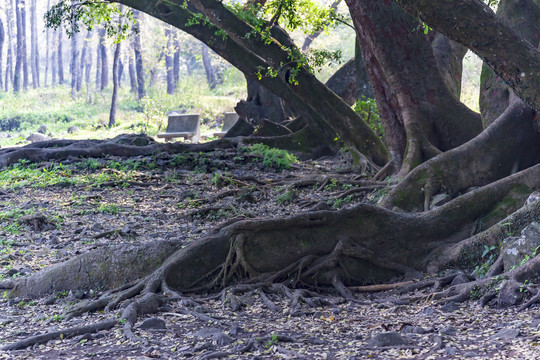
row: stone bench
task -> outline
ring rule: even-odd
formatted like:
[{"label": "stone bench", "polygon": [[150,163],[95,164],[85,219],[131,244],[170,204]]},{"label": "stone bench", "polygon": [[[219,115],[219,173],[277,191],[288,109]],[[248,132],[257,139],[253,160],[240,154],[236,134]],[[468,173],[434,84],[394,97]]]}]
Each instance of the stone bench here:
[{"label": "stone bench", "polygon": [[158,138],[163,138],[167,141],[171,141],[171,139],[181,137],[191,141],[191,143],[198,143],[200,139],[200,114],[179,114],[175,112],[169,113],[167,128],[165,132],[157,135]]},{"label": "stone bench", "polygon": [[234,112],[227,112],[223,114],[223,121],[222,130],[219,132],[214,132],[214,136],[220,138],[224,137],[227,132],[235,125],[239,118],[238,114]]}]

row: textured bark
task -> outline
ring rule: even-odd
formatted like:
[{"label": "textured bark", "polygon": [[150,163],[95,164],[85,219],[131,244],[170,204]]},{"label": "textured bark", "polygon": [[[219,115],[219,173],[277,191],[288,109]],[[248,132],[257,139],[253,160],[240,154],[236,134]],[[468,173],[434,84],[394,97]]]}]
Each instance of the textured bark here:
[{"label": "textured bark", "polygon": [[[399,4],[408,11],[422,20],[439,32],[470,49],[483,59],[485,63],[512,88],[517,96],[536,109],[540,109],[540,59],[540,53],[536,48],[514,31],[502,20],[497,18],[491,9],[480,0],[457,0],[449,2],[442,0],[399,0]],[[455,14],[459,10],[459,17]]]},{"label": "textured bark", "polygon": [[138,93],[137,92],[137,83],[134,60],[132,56],[128,56],[129,60],[128,65],[129,74],[130,82],[130,91],[134,94]]},{"label": "textured bark", "polygon": [[[446,151],[462,144],[476,136],[482,130],[480,117],[458,101],[446,86],[429,40],[422,31],[414,31],[418,26],[418,22],[393,3],[377,2],[357,0],[347,0],[348,4],[366,60],[378,104],[388,144],[393,154],[404,160],[398,176],[402,177],[424,161],[428,160],[442,151]],[[388,26],[380,26],[383,22]]]},{"label": "textured bark", "polygon": [[248,121],[252,125],[259,125],[264,118],[276,123],[280,123],[289,117],[289,115],[286,110],[286,106],[284,101],[250,77],[246,77],[247,87],[247,97],[245,101],[241,101],[235,106],[235,110],[239,115],[242,118]]},{"label": "textured bark", "polygon": [[180,76],[180,44],[178,36],[178,31],[174,29],[174,41],[173,46],[174,44],[173,66],[173,71],[174,87],[177,88]]},{"label": "textured bark", "polygon": [[373,98],[374,96],[367,74],[363,60],[360,53],[360,58],[354,58],[348,61],[332,75],[325,85],[343,99],[345,103],[352,105],[359,99],[363,97],[369,98]]},{"label": "textured bark", "polygon": [[[500,2],[497,11],[497,17],[503,20],[507,25],[535,47],[538,47],[540,40],[540,6],[532,0],[508,0]],[[494,121],[509,105],[513,92],[511,88],[487,66],[484,64],[482,68],[480,91],[480,110],[485,128]]]},{"label": "textured bark", "polygon": [[534,111],[522,101],[517,101],[504,112],[501,116],[479,135],[469,142],[459,147],[446,152],[423,164],[414,170],[396,186],[383,202],[383,206],[408,211],[418,211],[429,210],[432,196],[439,194],[446,194],[450,200],[471,188],[485,185],[538,163],[540,159],[540,137]]},{"label": "textured bark", "polygon": [[437,33],[432,43],[433,52],[443,79],[450,92],[458,99],[460,100],[462,75],[462,61],[468,49],[464,46],[445,37],[444,35]]}]

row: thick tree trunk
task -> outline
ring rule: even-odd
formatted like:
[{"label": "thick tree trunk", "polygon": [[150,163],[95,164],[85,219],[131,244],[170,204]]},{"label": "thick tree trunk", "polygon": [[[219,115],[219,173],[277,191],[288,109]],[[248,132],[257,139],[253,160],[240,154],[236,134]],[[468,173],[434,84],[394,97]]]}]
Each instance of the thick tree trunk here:
[{"label": "thick tree trunk", "polygon": [[201,51],[203,64],[205,71],[208,85],[210,89],[214,89],[217,85],[217,82],[214,68],[213,68],[209,54],[208,48],[205,44],[201,44]]},{"label": "thick tree trunk", "polygon": [[432,43],[433,52],[445,84],[446,84],[452,94],[459,100],[461,92],[462,72],[462,61],[468,49],[462,45],[447,38],[444,35],[437,33]]},{"label": "thick tree trunk", "polygon": [[100,70],[100,80],[98,89],[101,91],[108,86],[108,71],[107,50],[105,44],[105,39],[106,31],[103,27],[98,30],[99,40],[99,44]]},{"label": "thick tree trunk", "polygon": [[[497,17],[505,21],[505,23],[536,48],[540,42],[540,6],[532,0],[507,0],[500,2],[497,11]],[[480,109],[485,128],[494,121],[509,106],[513,91],[502,79],[495,74],[491,68],[484,64],[482,70],[480,88]]]},{"label": "thick tree trunk", "polygon": [[173,94],[175,90],[174,77],[174,71],[173,56],[174,52],[173,45],[173,32],[171,27],[167,26],[165,30],[165,35],[167,39],[167,43],[165,51],[166,80],[167,84],[167,94]]},{"label": "thick tree trunk", "polygon": [[[531,44],[510,28],[504,20],[498,19],[489,6],[478,0],[458,0],[450,2],[439,0],[400,0],[399,5],[441,33],[467,47],[477,54],[499,76],[512,88],[517,96],[536,109],[540,109],[540,59],[540,52]],[[459,19],[456,23],[457,16],[451,15],[460,10]]]},{"label": "thick tree trunk", "polygon": [[37,20],[37,5],[36,0],[32,0],[31,5],[31,41],[31,62],[32,78],[32,82],[33,88],[40,87],[40,79],[39,64],[40,64],[38,43]]},{"label": "thick tree trunk", "polygon": [[141,41],[139,33],[140,33],[141,23],[142,19],[139,10],[133,9],[133,16],[135,20],[134,28],[133,41],[133,47],[137,80],[137,96],[140,101],[146,94],[144,74],[144,69],[142,51]]},{"label": "thick tree trunk", "polygon": [[[420,164],[441,152],[446,151],[462,144],[476,136],[482,129],[480,117],[458,101],[445,85],[430,43],[422,31],[411,31],[418,26],[418,22],[405,13],[396,4],[358,0],[348,0],[347,2],[363,49],[372,84],[375,88],[375,93],[385,131],[385,138],[395,158],[403,160],[398,176],[402,177]],[[379,25],[389,19],[393,19],[385,28]]]},{"label": "thick tree trunk", "polygon": [[58,30],[57,59],[57,63],[58,83],[63,85],[64,81],[64,74],[63,53],[63,32],[61,28]]}]

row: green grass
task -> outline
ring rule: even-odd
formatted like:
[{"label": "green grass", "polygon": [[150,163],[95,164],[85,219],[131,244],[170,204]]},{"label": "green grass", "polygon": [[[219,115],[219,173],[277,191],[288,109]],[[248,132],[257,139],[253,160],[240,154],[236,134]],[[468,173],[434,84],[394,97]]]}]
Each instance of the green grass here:
[{"label": "green grass", "polygon": [[[27,143],[23,140],[42,125],[46,125],[48,129],[47,133],[56,138],[75,139],[97,138],[96,139],[110,138],[123,133],[137,133],[144,132],[150,135],[155,135],[166,128],[166,115],[169,111],[178,110],[185,112],[200,112],[204,131],[215,125],[215,121],[222,112],[232,111],[240,98],[245,98],[245,81],[238,70],[232,69],[226,71],[224,83],[214,90],[210,90],[205,81],[195,78],[186,78],[181,80],[175,93],[169,96],[164,90],[149,89],[147,98],[139,102],[126,86],[120,89],[117,119],[117,125],[112,128],[107,128],[112,88],[108,88],[101,92],[83,89],[75,99],[71,99],[70,90],[68,85],[28,90],[19,94],[0,92],[0,133],[6,134],[0,140],[0,145],[4,147]],[[66,129],[75,125],[81,130],[70,135]]]}]

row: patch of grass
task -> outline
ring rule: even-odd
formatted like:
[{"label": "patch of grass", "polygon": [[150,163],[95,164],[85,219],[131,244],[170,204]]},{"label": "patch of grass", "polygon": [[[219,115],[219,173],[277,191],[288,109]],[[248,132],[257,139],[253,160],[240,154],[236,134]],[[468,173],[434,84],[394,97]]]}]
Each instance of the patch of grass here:
[{"label": "patch of grass", "polygon": [[120,208],[117,204],[103,203],[105,204],[100,204],[97,210],[99,213],[115,215],[119,213],[120,209]]},{"label": "patch of grass", "polygon": [[254,144],[249,147],[244,151],[249,153],[251,155],[262,157],[262,163],[263,165],[274,169],[278,171],[289,169],[291,164],[298,162],[298,159],[292,154],[284,150],[273,148],[263,144]]}]

